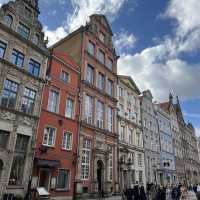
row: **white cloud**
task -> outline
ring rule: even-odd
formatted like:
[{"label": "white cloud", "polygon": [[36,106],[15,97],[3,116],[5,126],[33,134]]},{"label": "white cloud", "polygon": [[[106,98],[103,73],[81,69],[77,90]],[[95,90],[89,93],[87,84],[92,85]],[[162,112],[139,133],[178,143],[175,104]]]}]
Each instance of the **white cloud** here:
[{"label": "white cloud", "polygon": [[110,20],[114,20],[118,15],[118,13],[120,9],[127,0],[71,0],[74,10],[74,12],[68,16],[67,23],[67,29],[68,29],[70,33],[82,25],[85,25],[86,21],[90,20],[89,19],[89,16],[95,13],[98,14],[104,14],[108,16]]},{"label": "white cloud", "polygon": [[192,113],[185,111],[183,111],[183,114],[188,117],[195,118],[199,118],[200,120],[200,114],[196,113]]},{"label": "white cloud", "polygon": [[118,52],[123,52],[125,50],[129,50],[133,48],[134,47],[137,40],[135,36],[131,33],[130,35],[127,31],[124,30],[121,30],[121,32],[119,34],[115,35],[114,40],[114,44]]},{"label": "white cloud", "polygon": [[148,88],[152,90],[153,95],[159,100],[165,100],[168,96],[168,92],[171,92],[185,99],[200,98],[200,91],[196,89],[199,84],[200,70],[200,64],[191,64],[179,58],[184,53],[194,53],[200,49],[200,22],[199,20],[200,0],[170,0],[164,17],[172,18],[176,22],[173,36],[167,36],[156,45],[145,49],[141,52],[134,55],[128,54],[122,54],[119,60],[119,72],[123,74],[131,74],[136,81],[139,87],[143,90]]},{"label": "white cloud", "polygon": [[200,137],[200,127],[195,127],[195,130],[197,137]]},{"label": "white cloud", "polygon": [[11,0],[0,0],[0,6],[2,6],[4,4],[9,2]]},{"label": "white cloud", "polygon": [[49,30],[47,26],[44,26],[44,28],[45,36],[48,37],[49,42],[48,45],[49,46],[53,45],[55,43],[59,40],[65,37],[67,33],[65,29],[62,27],[61,26],[59,27],[55,30]]}]

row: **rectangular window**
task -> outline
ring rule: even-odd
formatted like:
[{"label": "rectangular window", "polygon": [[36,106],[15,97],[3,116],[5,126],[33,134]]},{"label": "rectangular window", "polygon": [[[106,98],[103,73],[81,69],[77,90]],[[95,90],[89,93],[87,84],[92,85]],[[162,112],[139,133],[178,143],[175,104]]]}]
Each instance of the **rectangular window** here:
[{"label": "rectangular window", "polygon": [[64,132],[63,137],[62,144],[62,148],[66,150],[72,150],[72,133],[66,132]]},{"label": "rectangular window", "polygon": [[9,137],[9,133],[5,131],[1,130],[0,131],[0,148],[6,148],[7,146],[8,141]]},{"label": "rectangular window", "polygon": [[99,32],[99,37],[100,41],[104,43],[105,41],[105,35],[101,32]]},{"label": "rectangular window", "polygon": [[140,184],[143,183],[143,171],[139,171],[139,182]]},{"label": "rectangular window", "polygon": [[112,80],[108,80],[108,94],[111,96],[113,96],[113,81]]},{"label": "rectangular window", "polygon": [[105,53],[101,50],[99,50],[98,53],[98,60],[103,64],[105,64]]},{"label": "rectangular window", "polygon": [[24,58],[24,54],[23,54],[15,49],[14,48],[12,54],[11,58],[11,62],[15,65],[20,68],[23,66]]},{"label": "rectangular window", "polygon": [[82,159],[82,163],[81,167],[82,165],[81,176],[84,181],[85,180],[89,179],[90,162],[90,158],[91,146],[91,140],[85,139],[83,141]]},{"label": "rectangular window", "polygon": [[27,18],[31,19],[32,17],[32,12],[29,8],[25,7],[25,12],[24,13]]},{"label": "rectangular window", "polygon": [[113,68],[113,63],[112,59],[108,58],[107,65],[108,69],[112,70]]},{"label": "rectangular window", "polygon": [[60,75],[60,79],[66,83],[69,83],[69,74],[67,72],[63,71],[61,71]]},{"label": "rectangular window", "polygon": [[43,145],[50,146],[50,147],[54,146],[55,142],[56,130],[57,129],[49,127],[45,127],[44,130]]},{"label": "rectangular window", "polygon": [[131,109],[127,109],[128,119],[128,120],[132,120],[132,114]]},{"label": "rectangular window", "polygon": [[35,91],[28,88],[25,88],[24,91],[23,95],[22,102],[21,110],[25,113],[31,114],[33,111],[35,99],[36,93]]},{"label": "rectangular window", "polygon": [[32,59],[31,58],[29,64],[28,68],[28,72],[33,75],[37,77],[39,76],[40,72],[40,63],[39,63]]},{"label": "rectangular window", "polygon": [[130,156],[129,154],[130,158],[130,160],[133,165],[135,161],[135,156],[134,152],[130,152]]},{"label": "rectangular window", "polygon": [[109,105],[108,107],[108,129],[111,133],[113,130],[113,110]]},{"label": "rectangular window", "polygon": [[7,46],[4,42],[0,41],[0,58],[3,58],[5,54],[6,48]]},{"label": "rectangular window", "polygon": [[138,154],[138,166],[140,166],[141,168],[142,164],[142,155],[140,154]]},{"label": "rectangular window", "polygon": [[104,90],[105,84],[105,78],[103,74],[99,72],[98,74],[98,78],[97,87],[102,90]]},{"label": "rectangular window", "polygon": [[87,66],[87,70],[86,81],[91,84],[93,84],[94,76],[94,69],[89,63]]},{"label": "rectangular window", "polygon": [[96,110],[96,116],[97,114],[96,118],[97,122],[97,127],[103,129],[104,125],[104,119],[103,121],[104,117],[104,105],[101,101],[97,101]]},{"label": "rectangular window", "polygon": [[119,139],[122,141],[124,141],[125,129],[125,127],[124,126],[120,126],[120,130]]},{"label": "rectangular window", "polygon": [[90,54],[94,56],[95,54],[95,46],[90,40],[88,43],[87,50]]},{"label": "rectangular window", "polygon": [[90,96],[86,95],[85,98],[85,106],[84,119],[88,124],[92,124],[92,120],[93,116],[92,114],[93,110],[93,98]]},{"label": "rectangular window", "polygon": [[16,100],[17,96],[18,84],[10,80],[6,79],[4,82],[4,87],[1,98],[1,105],[5,107],[11,108],[15,108]]},{"label": "rectangular window", "polygon": [[17,31],[23,38],[28,39],[30,31],[30,29],[20,22],[19,23],[19,24],[17,28]]},{"label": "rectangular window", "polygon": [[59,91],[55,90],[51,89],[53,90],[50,90],[49,94],[48,105],[48,109],[50,112],[54,112],[57,113],[58,111],[59,96]]},{"label": "rectangular window", "polygon": [[65,169],[59,169],[59,171],[57,179],[57,187],[56,185],[57,189],[69,190],[67,189],[69,189],[70,177],[70,171]]},{"label": "rectangular window", "polygon": [[26,162],[25,161],[26,159],[27,149],[29,141],[29,137],[24,135],[19,134],[18,133],[16,142],[14,155],[11,169],[9,181],[9,185],[22,185],[22,183],[24,176],[24,171]]},{"label": "rectangular window", "polygon": [[122,87],[119,87],[119,96],[122,97],[124,96],[124,92]]},{"label": "rectangular window", "polygon": [[129,129],[129,144],[133,144],[133,130],[131,129]]},{"label": "rectangular window", "polygon": [[68,98],[66,102],[66,107],[65,116],[69,118],[74,118],[74,100],[70,98]]}]

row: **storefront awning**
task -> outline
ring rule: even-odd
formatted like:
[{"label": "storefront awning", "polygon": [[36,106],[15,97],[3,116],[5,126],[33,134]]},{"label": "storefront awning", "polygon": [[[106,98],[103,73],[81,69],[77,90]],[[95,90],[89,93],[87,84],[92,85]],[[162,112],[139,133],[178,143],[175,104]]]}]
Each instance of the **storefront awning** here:
[{"label": "storefront awning", "polygon": [[60,166],[60,161],[54,160],[50,160],[38,159],[37,164],[37,166],[44,167],[54,168]]}]

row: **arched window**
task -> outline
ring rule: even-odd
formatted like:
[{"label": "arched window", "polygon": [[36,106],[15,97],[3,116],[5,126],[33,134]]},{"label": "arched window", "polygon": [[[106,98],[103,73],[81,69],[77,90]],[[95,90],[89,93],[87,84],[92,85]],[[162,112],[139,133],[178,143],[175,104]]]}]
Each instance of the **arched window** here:
[{"label": "arched window", "polygon": [[13,18],[10,14],[7,14],[4,19],[5,24],[9,27],[11,27],[12,26]]}]

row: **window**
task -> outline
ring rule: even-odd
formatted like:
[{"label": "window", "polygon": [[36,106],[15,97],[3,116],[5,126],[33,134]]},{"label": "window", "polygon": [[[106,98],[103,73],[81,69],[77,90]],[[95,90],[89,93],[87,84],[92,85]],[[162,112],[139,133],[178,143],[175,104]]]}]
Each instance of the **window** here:
[{"label": "window", "polygon": [[139,171],[139,182],[140,184],[143,183],[143,171]]},{"label": "window", "polygon": [[138,146],[140,146],[140,134],[138,133],[136,133],[137,145]]},{"label": "window", "polygon": [[105,64],[105,53],[101,50],[99,50],[98,53],[98,60],[103,64]]},{"label": "window", "polygon": [[70,98],[68,98],[66,102],[66,107],[65,116],[69,118],[73,118],[74,116],[74,100],[73,100]]},{"label": "window", "polygon": [[83,180],[85,180],[89,179],[89,174],[90,160],[91,144],[91,140],[85,139],[83,141],[82,159],[82,167],[81,176]]},{"label": "window", "polygon": [[15,49],[14,48],[12,54],[11,58],[11,62],[18,67],[21,68],[23,64],[24,60],[24,54],[23,54]]},{"label": "window", "polygon": [[30,31],[30,29],[28,28],[23,24],[19,22],[19,24],[17,28],[17,31],[23,38],[28,39]]},{"label": "window", "polygon": [[59,92],[56,90],[52,90],[54,89],[50,90],[49,94],[48,105],[48,110],[51,112],[58,112],[58,106],[59,96]]},{"label": "window", "polygon": [[129,144],[133,144],[133,130],[131,129],[129,129]]},{"label": "window", "polygon": [[63,189],[67,190],[69,189],[70,175],[70,171],[68,170],[63,169],[59,169],[59,171],[57,181],[57,188],[59,189]]},{"label": "window", "polygon": [[0,148],[6,148],[7,146],[8,141],[9,137],[9,133],[5,131],[1,130],[0,131]]},{"label": "window", "polygon": [[104,119],[103,121],[104,117],[104,106],[102,102],[101,101],[97,101],[96,110],[96,116],[97,114],[96,118],[97,122],[97,127],[103,129],[104,125]]},{"label": "window", "polygon": [[94,56],[95,54],[95,45],[90,41],[89,40],[87,50],[90,54]]},{"label": "window", "polygon": [[105,41],[105,35],[101,32],[100,31],[99,36],[100,41],[104,43]]},{"label": "window", "polygon": [[6,48],[7,46],[4,42],[0,41],[0,58],[3,58],[5,54]]},{"label": "window", "polygon": [[47,127],[45,127],[44,130],[43,145],[50,146],[54,146],[55,142],[55,135],[56,131],[55,128]]},{"label": "window", "polygon": [[25,7],[25,11],[24,14],[27,18],[31,19],[29,18],[32,18],[32,12],[29,8]]},{"label": "window", "polygon": [[90,83],[91,84],[93,84],[94,76],[94,71],[93,67],[89,64],[87,66],[87,70],[86,81]]},{"label": "window", "polygon": [[18,88],[18,84],[10,80],[6,79],[4,82],[4,88],[2,94],[1,101],[1,105],[5,107],[12,108],[14,108],[16,103],[17,92]]},{"label": "window", "polygon": [[92,124],[92,117],[93,103],[93,98],[90,96],[86,95],[85,98],[85,111],[84,116],[85,114],[84,118],[87,123]]},{"label": "window", "polygon": [[113,130],[113,110],[109,105],[108,107],[108,129],[111,133]]},{"label": "window", "polygon": [[132,164],[134,164],[135,159],[135,155],[134,152],[130,152],[129,157]]},{"label": "window", "polygon": [[138,154],[138,166],[140,166],[141,168],[142,164],[142,155],[140,154]]},{"label": "window", "polygon": [[109,176],[109,181],[112,181],[113,177],[113,172],[112,174],[113,170],[113,161],[112,150],[109,154],[109,162],[108,160],[109,164],[109,169],[108,174],[109,172],[108,178]]},{"label": "window", "polygon": [[120,126],[120,129],[119,140],[124,141],[125,129],[125,127],[124,126]]},{"label": "window", "polygon": [[33,41],[34,44],[37,45],[39,44],[39,35],[38,34],[34,34]]},{"label": "window", "polygon": [[60,75],[60,79],[66,83],[69,83],[69,74],[67,72],[63,71],[61,71]]},{"label": "window", "polygon": [[98,74],[98,78],[97,87],[102,90],[104,90],[104,88],[105,78],[103,74],[99,72]]},{"label": "window", "polygon": [[63,137],[62,144],[62,148],[66,150],[72,150],[72,133],[66,132],[64,132]]},{"label": "window", "polygon": [[31,114],[33,112],[34,104],[36,93],[36,92],[28,88],[25,88],[24,91],[23,95],[22,102],[21,110],[26,113]]},{"label": "window", "polygon": [[29,137],[27,136],[18,134],[17,137],[17,139],[15,149],[13,160],[11,170],[9,181],[9,185],[21,185],[23,180],[24,175],[24,171],[25,163],[27,162],[23,162],[26,160],[27,146],[28,148]]},{"label": "window", "polygon": [[119,96],[122,97],[124,96],[124,92],[122,87],[119,87]]},{"label": "window", "polygon": [[127,112],[128,116],[128,120],[132,120],[132,116],[131,112],[132,114],[131,109],[127,109],[128,114]]},{"label": "window", "polygon": [[111,71],[113,67],[113,63],[112,59],[108,58],[107,65],[107,66]]},{"label": "window", "polygon": [[32,59],[30,59],[28,70],[29,73],[37,77],[39,76],[40,70],[40,63],[39,63]]},{"label": "window", "polygon": [[113,94],[113,81],[112,80],[108,80],[108,94],[112,96]]},{"label": "window", "polygon": [[11,27],[13,22],[13,17],[11,15],[7,14],[4,18],[4,20],[5,24],[9,27]]}]

